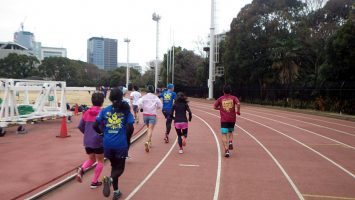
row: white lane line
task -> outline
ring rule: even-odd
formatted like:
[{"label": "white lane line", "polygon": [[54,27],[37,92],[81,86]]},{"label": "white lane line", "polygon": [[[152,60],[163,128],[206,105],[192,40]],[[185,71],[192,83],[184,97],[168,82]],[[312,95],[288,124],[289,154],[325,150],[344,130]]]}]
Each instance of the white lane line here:
[{"label": "white lane line", "polygon": [[184,167],[198,167],[201,165],[187,164],[179,164],[179,166]]},{"label": "white lane line", "polygon": [[195,116],[205,123],[208,126],[212,133],[215,139],[217,147],[218,160],[217,171],[216,181],[214,195],[213,200],[218,200],[219,190],[220,186],[221,170],[221,149],[219,141],[216,134],[209,124],[206,121],[200,117],[194,114],[193,115]]},{"label": "white lane line", "polygon": [[322,200],[327,199],[342,200],[355,200],[355,197],[342,197],[334,196],[320,195],[304,194],[303,195],[303,196],[313,198],[324,199]]},{"label": "white lane line", "polygon": [[172,145],[170,149],[163,158],[156,166],[144,179],[126,198],[126,200],[128,200],[132,198],[142,187],[152,176],[158,169],[160,167],[170,154],[174,148],[177,142],[177,138],[176,138],[173,145]]},{"label": "white lane line", "polygon": [[[289,183],[300,200],[304,200],[304,199],[301,193],[285,170],[282,166],[269,150],[256,138],[251,134],[240,126],[235,126],[238,127],[246,133],[260,145],[272,159],[281,171]],[[213,116],[218,117],[220,117],[216,115],[199,109],[197,110],[204,112]]]},{"label": "white lane line", "polygon": [[266,117],[262,117],[258,115],[247,113],[245,114],[247,114],[261,118],[265,119],[279,123],[296,128],[300,130],[303,130],[304,131],[318,136],[329,140],[339,144],[355,150],[355,147],[352,146],[341,142],[339,141],[328,137],[314,132],[307,129],[302,128],[297,126],[286,123],[276,120],[271,119]]},{"label": "white lane line", "polygon": [[[308,124],[319,127],[334,131],[348,135],[355,137],[355,134],[353,134],[343,131],[328,127],[312,123],[303,121],[301,120],[293,119],[286,117],[284,117],[280,115],[271,114],[263,112],[256,111],[252,111],[252,112],[261,113],[267,115],[269,115],[279,117],[285,119],[297,121],[303,123]],[[248,111],[247,114],[250,114]]]},{"label": "white lane line", "polygon": [[[355,147],[352,146],[339,141],[328,137],[314,132],[297,126],[286,123],[276,120],[275,120],[268,118],[253,114],[248,113],[244,113],[247,114],[252,115],[257,117],[265,119],[279,123],[296,128],[298,129],[312,134],[326,139],[332,141],[336,143],[355,150]],[[207,109],[215,111],[215,110],[209,108],[205,108],[205,109]],[[204,108],[201,106],[197,106],[195,107],[200,107]],[[241,118],[243,118],[242,116]]]},{"label": "white lane line", "polygon": [[[355,125],[353,126],[328,121],[304,116],[304,115],[308,116],[313,114],[296,113],[298,114],[296,115],[294,115],[290,113],[287,113],[287,111],[279,111],[284,115],[306,119],[309,119],[326,123],[336,125],[345,127],[355,129]],[[269,112],[278,111],[271,108],[270,109],[264,108],[258,108],[250,106],[246,106],[252,109],[247,109],[249,110],[259,112]],[[209,104],[200,102],[203,104],[207,106],[207,105],[211,105]],[[331,119],[340,121],[340,119],[336,119],[332,118]],[[213,107],[211,106],[207,107],[209,108]],[[321,116],[316,116],[319,117],[323,117]],[[195,103],[197,102],[193,102],[191,103]],[[197,104],[200,105],[202,104]],[[300,116],[301,115],[303,116]]]},{"label": "white lane line", "polygon": [[[305,144],[292,137],[277,130],[273,128],[258,122],[244,117],[240,117],[246,120],[250,121],[265,127],[278,133],[288,138],[301,145],[315,153],[328,161],[343,171],[347,174],[351,176],[351,177],[355,179],[355,175],[353,174],[349,171],[334,161],[317,151]],[[202,112],[209,113],[207,114],[213,115],[218,117],[220,117],[216,115],[202,110],[198,109],[199,110]]]},{"label": "white lane line", "polygon": [[[330,124],[337,125],[350,128],[355,129],[355,125],[353,126],[342,124],[334,122],[327,121],[325,120],[317,119],[309,117],[306,117],[302,115],[308,115],[308,116],[312,114],[297,113],[299,114],[296,115],[295,113],[294,115],[290,113],[286,113],[285,111],[281,111],[284,115],[293,116],[291,117],[296,117],[300,118],[313,120],[322,122]],[[263,108],[265,109],[260,109],[253,107],[249,107],[252,108],[248,110],[263,112],[264,111],[272,112],[271,110],[267,109]],[[335,120],[339,120],[341,119],[337,119]],[[300,116],[301,114],[302,116]],[[334,119],[333,117],[332,119]]]},{"label": "white lane line", "polygon": [[247,131],[240,126],[237,126],[246,133],[260,145],[267,153],[272,159],[278,167],[280,169],[287,180],[292,187],[294,191],[297,195],[300,200],[304,200],[304,199],[301,193],[292,180],[285,170],[275,157],[273,155],[260,141]]}]

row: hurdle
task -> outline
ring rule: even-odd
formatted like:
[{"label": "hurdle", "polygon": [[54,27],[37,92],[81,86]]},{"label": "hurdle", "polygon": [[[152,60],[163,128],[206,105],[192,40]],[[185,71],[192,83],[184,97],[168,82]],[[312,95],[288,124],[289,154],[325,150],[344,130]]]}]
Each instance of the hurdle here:
[{"label": "hurdle", "polygon": [[[17,131],[19,133],[25,133],[26,131],[24,125],[28,122],[40,119],[72,116],[74,114],[70,111],[68,111],[66,106],[67,102],[65,97],[66,91],[96,91],[96,87],[66,87],[66,82],[62,81],[29,80],[19,79],[0,79],[0,90],[3,94],[1,98],[2,99],[0,113],[0,137],[6,134],[5,128],[11,125],[19,125]],[[39,92],[38,93],[36,100],[30,104],[29,100],[29,91]],[[16,94],[18,94],[23,92],[24,98],[22,103],[18,103],[16,99]],[[24,108],[29,110],[26,113],[20,112],[18,108]],[[58,92],[61,95],[57,95]]]}]

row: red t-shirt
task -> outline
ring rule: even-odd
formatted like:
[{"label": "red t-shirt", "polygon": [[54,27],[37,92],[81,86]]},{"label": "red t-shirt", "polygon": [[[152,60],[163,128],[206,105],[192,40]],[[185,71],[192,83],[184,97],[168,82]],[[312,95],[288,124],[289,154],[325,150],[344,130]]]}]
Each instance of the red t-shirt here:
[{"label": "red t-shirt", "polygon": [[215,108],[220,110],[221,122],[235,122],[236,120],[236,112],[235,105],[241,104],[240,103],[239,99],[235,96],[227,94],[226,94],[217,99],[217,100],[214,105]]}]

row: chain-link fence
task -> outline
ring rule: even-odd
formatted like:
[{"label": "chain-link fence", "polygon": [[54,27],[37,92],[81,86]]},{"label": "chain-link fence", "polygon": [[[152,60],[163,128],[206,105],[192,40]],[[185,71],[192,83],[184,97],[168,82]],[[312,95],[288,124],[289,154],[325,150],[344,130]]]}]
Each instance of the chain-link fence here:
[{"label": "chain-link fence", "polygon": [[[287,107],[305,109],[313,109],[323,111],[328,111],[340,113],[355,114],[355,89],[354,84],[340,85],[343,87],[330,87],[326,85],[333,85],[331,84],[323,84],[323,87],[315,88],[310,87],[294,88],[261,88],[257,86],[242,87],[238,88],[233,88],[233,95],[235,95],[243,102],[256,104],[280,106]],[[177,85],[175,89],[176,92],[182,91],[188,96],[193,97],[204,98],[208,98],[208,88],[204,86],[198,87],[183,86]],[[222,87],[214,87],[214,97],[217,98],[223,94]]]}]

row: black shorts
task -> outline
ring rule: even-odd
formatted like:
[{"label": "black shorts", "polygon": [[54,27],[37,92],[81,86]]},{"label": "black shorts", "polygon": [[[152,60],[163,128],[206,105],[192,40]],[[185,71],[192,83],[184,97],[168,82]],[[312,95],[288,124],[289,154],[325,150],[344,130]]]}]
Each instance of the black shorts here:
[{"label": "black shorts", "polygon": [[133,110],[136,114],[139,110],[138,109],[138,105],[133,105]]},{"label": "black shorts", "polygon": [[235,126],[235,122],[221,122],[221,128],[234,128]]},{"label": "black shorts", "polygon": [[103,154],[104,152],[104,151],[103,147],[97,148],[95,148],[85,147],[85,150],[87,154]]}]

